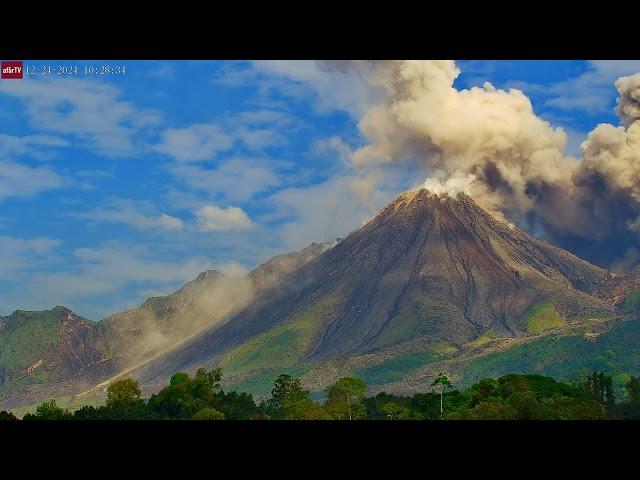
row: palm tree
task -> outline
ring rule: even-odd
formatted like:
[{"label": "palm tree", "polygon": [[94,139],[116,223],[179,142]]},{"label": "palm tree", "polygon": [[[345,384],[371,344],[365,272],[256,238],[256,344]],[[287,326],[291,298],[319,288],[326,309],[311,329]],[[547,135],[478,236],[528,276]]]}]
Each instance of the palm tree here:
[{"label": "palm tree", "polygon": [[431,385],[433,387],[440,387],[440,416],[442,419],[443,413],[443,393],[445,388],[451,388],[452,385],[448,377],[444,372],[440,372],[436,378]]}]

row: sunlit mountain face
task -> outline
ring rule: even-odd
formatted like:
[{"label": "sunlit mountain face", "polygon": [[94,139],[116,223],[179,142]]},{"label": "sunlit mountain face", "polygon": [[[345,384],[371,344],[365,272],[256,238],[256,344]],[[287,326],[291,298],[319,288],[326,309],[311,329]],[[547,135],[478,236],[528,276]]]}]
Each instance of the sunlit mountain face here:
[{"label": "sunlit mountain face", "polygon": [[[75,61],[63,76],[56,74],[56,62],[24,62],[24,77],[0,80],[0,238],[0,406],[26,406],[58,394],[102,395],[111,381],[131,375],[152,393],[179,371],[195,372],[200,367],[224,369],[224,383],[265,397],[278,374],[288,370],[316,393],[347,374],[372,378],[369,393],[384,390],[413,394],[429,387],[440,364],[464,384],[478,374],[485,358],[534,341],[543,359],[533,367],[560,373],[555,349],[535,342],[550,334],[591,341],[619,320],[631,320],[640,298],[640,61],[391,61],[118,61],[98,76],[95,62]],[[587,344],[583,367],[603,353]],[[616,374],[637,374],[635,367],[615,365]]]}]

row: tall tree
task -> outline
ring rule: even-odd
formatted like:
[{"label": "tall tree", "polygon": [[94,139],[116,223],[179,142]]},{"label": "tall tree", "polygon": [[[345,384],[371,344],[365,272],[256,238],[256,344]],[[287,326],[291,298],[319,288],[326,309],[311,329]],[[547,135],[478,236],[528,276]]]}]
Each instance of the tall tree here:
[{"label": "tall tree", "polygon": [[443,412],[443,395],[445,388],[451,388],[452,385],[448,377],[444,372],[440,372],[436,378],[432,383],[432,387],[435,387],[439,389],[440,397],[440,414],[442,418]]},{"label": "tall tree", "polygon": [[26,414],[23,418],[23,420],[64,420],[71,419],[72,416],[68,409],[64,409],[57,405],[55,398],[41,404],[36,409],[35,415],[30,413]]},{"label": "tall tree", "polygon": [[604,372],[594,372],[588,376],[582,386],[582,388],[591,394],[598,401],[607,406],[612,406],[615,402],[612,377]]},{"label": "tall tree", "polygon": [[107,389],[106,406],[110,408],[125,408],[137,403],[141,400],[142,393],[138,381],[130,378],[124,378],[126,379],[117,380],[110,384]]},{"label": "tall tree", "polygon": [[640,406],[640,382],[637,377],[631,376],[629,380],[626,385],[626,390],[629,401],[632,405]]},{"label": "tall tree", "polygon": [[278,419],[297,419],[301,417],[304,410],[313,402],[309,397],[309,391],[302,388],[300,379],[294,378],[286,374],[281,374],[274,383],[274,387],[271,393],[271,397],[266,403],[266,408],[267,413],[271,418]]},{"label": "tall tree", "polygon": [[[361,379],[352,377],[343,377],[333,385],[327,388],[328,399],[327,402],[327,407],[336,411],[340,411],[340,404],[346,405],[346,413],[350,421],[354,418],[355,409],[355,405],[366,396],[366,385]],[[358,417],[362,416],[362,410],[359,406],[357,407]]]},{"label": "tall tree", "polygon": [[407,407],[401,406],[394,402],[387,402],[382,408],[382,412],[391,420],[405,419],[409,417],[411,411]]}]

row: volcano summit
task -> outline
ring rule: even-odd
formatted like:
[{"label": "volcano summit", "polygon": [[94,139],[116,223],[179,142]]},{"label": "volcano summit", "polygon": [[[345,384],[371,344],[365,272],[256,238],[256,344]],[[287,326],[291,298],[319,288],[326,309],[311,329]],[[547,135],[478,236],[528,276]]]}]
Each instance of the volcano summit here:
[{"label": "volcano summit", "polygon": [[286,276],[276,286],[260,291],[249,305],[233,315],[223,326],[206,331],[141,369],[137,374],[144,382],[167,377],[176,371],[219,365],[229,375],[244,379],[275,369],[291,368],[306,371],[333,360],[410,349],[438,352],[454,352],[481,338],[516,338],[549,330],[565,328],[588,319],[616,316],[616,308],[599,293],[611,288],[614,279],[608,272],[581,259],[566,251],[534,238],[514,226],[496,220],[465,194],[435,194],[425,188],[404,193],[388,205],[371,221],[319,256]]}]

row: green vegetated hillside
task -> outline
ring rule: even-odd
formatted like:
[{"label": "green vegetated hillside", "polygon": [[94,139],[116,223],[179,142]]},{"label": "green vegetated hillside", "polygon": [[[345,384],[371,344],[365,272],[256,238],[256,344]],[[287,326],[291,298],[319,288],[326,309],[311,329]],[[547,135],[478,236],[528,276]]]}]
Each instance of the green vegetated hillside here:
[{"label": "green vegetated hillside", "polygon": [[[640,354],[636,362],[634,354],[640,352],[640,322],[616,322],[611,330],[594,339],[583,336],[588,327],[569,336],[565,327],[570,326],[550,299],[537,304],[528,310],[522,321],[530,335],[543,335],[542,338],[512,347],[505,351],[475,357],[459,375],[461,387],[468,387],[481,378],[516,373],[526,374],[538,373],[572,381],[579,371],[605,371],[613,374],[620,392],[630,373],[640,373]],[[313,370],[324,370],[323,364],[301,362],[322,325],[322,309],[315,308],[313,313],[307,311],[294,322],[276,327],[235,348],[226,354],[219,365],[232,378],[225,381],[225,387],[251,392],[259,398],[267,397],[277,375],[284,372],[293,376],[303,376]],[[433,345],[429,350],[404,353],[355,369],[349,369],[348,373],[363,379],[371,387],[381,387],[401,381],[431,363],[464,358],[466,353],[442,342],[437,346]],[[471,348],[481,349],[497,337],[489,332],[466,345]],[[315,396],[322,396],[323,387],[310,384]],[[571,323],[589,324],[592,318],[572,319]],[[629,336],[626,332],[635,332],[637,337]],[[441,367],[447,371],[447,362]]]},{"label": "green vegetated hillside", "polygon": [[529,333],[536,334],[540,333],[544,331],[556,328],[560,328],[566,325],[566,321],[561,316],[551,302],[543,302],[535,305],[527,314],[524,319],[524,323],[526,326]]},{"label": "green vegetated hillside", "polygon": [[[159,383],[171,372],[194,369],[201,365],[221,366],[227,383],[237,382],[256,393],[264,390],[275,373],[297,368],[310,368],[304,376],[305,387],[322,391],[338,372],[353,374],[357,370],[373,384],[397,383],[435,360],[427,354],[408,354],[442,342],[458,349],[448,354],[453,358],[484,347],[489,342],[568,330],[597,319],[614,318],[623,312],[608,300],[614,295],[601,295],[620,286],[605,269],[594,266],[563,250],[529,236],[526,232],[496,220],[466,195],[438,195],[423,189],[401,194],[368,223],[310,261],[282,278],[275,287],[258,292],[250,304],[230,317],[224,325],[206,330],[174,351],[162,355],[137,372],[142,383]],[[403,390],[423,391],[425,386],[414,383]]]},{"label": "green vegetated hillside", "polygon": [[461,373],[461,387],[468,386],[485,377],[495,377],[510,373],[533,373],[550,376],[563,380],[574,379],[579,372],[594,371],[603,371],[612,375],[620,388],[629,374],[636,375],[640,374],[640,321],[636,320],[616,322],[610,329],[594,338],[587,338],[582,334],[571,336],[563,336],[552,334],[535,341],[518,345],[504,351],[489,354],[468,365]]},{"label": "green vegetated hillside", "polygon": [[[0,394],[12,387],[25,383],[42,382],[46,381],[41,360],[47,347],[54,346],[58,340],[58,325],[60,309],[57,307],[49,311],[36,312],[24,311],[17,311],[10,316],[3,319],[3,324],[0,336]],[[27,379],[27,373],[31,366],[31,370]]]},{"label": "green vegetated hillside", "polygon": [[373,365],[356,371],[355,375],[370,385],[382,385],[400,380],[425,365],[432,362],[446,358],[446,355],[439,355],[426,351],[424,352],[413,352],[401,355],[387,360],[379,364]]},{"label": "green vegetated hillside", "polygon": [[219,365],[228,376],[233,378],[229,381],[225,382],[225,386],[231,386],[238,391],[249,391],[259,397],[267,395],[273,386],[273,380],[280,374],[284,372],[295,376],[301,376],[311,368],[308,364],[301,363],[301,359],[307,354],[313,339],[322,325],[322,314],[325,302],[309,309],[298,316],[294,322],[278,326],[264,333],[257,336],[233,349],[226,354]]},{"label": "green vegetated hillside", "polygon": [[640,291],[634,290],[627,294],[624,300],[623,309],[626,313],[631,314],[637,314],[640,309],[638,308],[640,305]]},{"label": "green vegetated hillside", "polygon": [[59,308],[57,307],[51,310],[39,312],[17,311],[8,318],[0,336],[0,368],[6,368],[10,370],[19,370],[28,368],[36,358],[43,354],[45,347],[55,344],[58,338],[58,326]]}]

